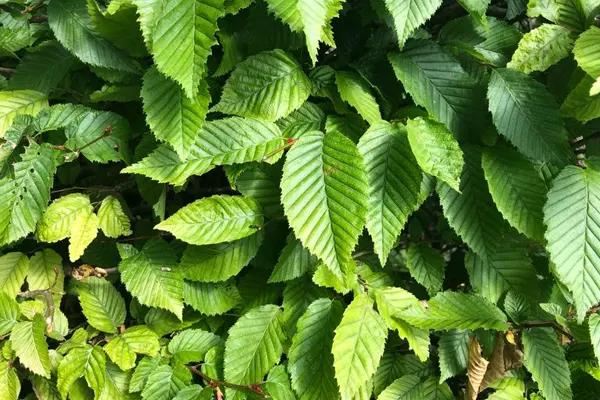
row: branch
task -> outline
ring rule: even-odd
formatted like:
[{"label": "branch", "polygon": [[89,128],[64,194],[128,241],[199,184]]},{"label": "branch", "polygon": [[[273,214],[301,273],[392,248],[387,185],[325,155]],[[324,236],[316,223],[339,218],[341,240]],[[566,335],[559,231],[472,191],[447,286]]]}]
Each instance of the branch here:
[{"label": "branch", "polygon": [[574,340],[574,337],[559,324],[555,321],[541,321],[536,320],[532,321],[526,321],[518,325],[518,327],[523,329],[532,328],[550,327],[568,338],[572,341]]},{"label": "branch", "polygon": [[215,392],[220,393],[220,388],[222,387],[234,389],[247,392],[253,393],[259,396],[264,399],[268,399],[269,397],[264,391],[260,384],[240,385],[227,382],[212,378],[209,377],[200,370],[198,365],[196,366],[188,366],[189,370],[204,380],[206,384],[215,390]]},{"label": "branch", "polygon": [[4,67],[0,67],[0,74],[2,74],[8,76],[15,72],[15,70],[14,68]]},{"label": "branch", "polygon": [[59,275],[59,271],[55,266],[54,270],[55,276],[54,282],[46,289],[32,290],[18,293],[17,296],[25,298],[34,298],[38,296],[43,296],[46,304],[46,312],[45,319],[47,326],[47,332],[50,333],[53,331],[53,321],[55,308],[52,290],[56,285]]}]

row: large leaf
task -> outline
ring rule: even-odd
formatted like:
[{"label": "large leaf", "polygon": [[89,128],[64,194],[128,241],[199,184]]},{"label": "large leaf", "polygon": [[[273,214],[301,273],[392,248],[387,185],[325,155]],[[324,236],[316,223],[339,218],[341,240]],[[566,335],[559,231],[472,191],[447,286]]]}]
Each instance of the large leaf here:
[{"label": "large leaf", "polygon": [[229,331],[229,335],[225,345],[224,364],[224,378],[229,382],[240,384],[255,384],[260,382],[264,376],[280,359],[283,349],[282,345],[285,338],[282,322],[282,313],[279,307],[272,305],[266,305],[251,310],[242,316],[238,320]]},{"label": "large leaf", "polygon": [[222,346],[222,341],[220,337],[212,333],[198,329],[188,329],[175,335],[168,345],[169,352],[179,361],[186,363],[203,361],[208,351],[215,346]]},{"label": "large leaf", "polygon": [[548,193],[548,200],[544,208],[544,221],[548,228],[545,236],[548,243],[548,249],[557,274],[560,279],[572,292],[577,311],[578,319],[582,322],[588,309],[600,301],[600,256],[597,250],[600,248],[600,172],[593,167],[584,169],[573,166],[568,166],[553,180],[552,187]]},{"label": "large leaf", "polygon": [[386,7],[393,19],[394,27],[398,41],[399,47],[403,47],[407,39],[411,36],[413,32],[428,20],[442,4],[443,0],[385,0]]},{"label": "large leaf", "polygon": [[57,387],[63,398],[66,398],[70,389],[77,379],[84,377],[88,384],[98,396],[104,386],[106,377],[106,358],[104,353],[101,348],[96,346],[85,345],[73,349],[62,359],[58,367],[58,374]]},{"label": "large leaf", "polygon": [[32,90],[14,90],[12,91],[0,91],[0,138],[3,138],[8,129],[17,115],[30,115],[34,116],[43,108],[48,105],[47,96],[43,93]]},{"label": "large leaf", "polygon": [[573,51],[575,58],[582,69],[594,78],[600,77],[600,28],[592,26],[589,30],[585,31],[577,40]]},{"label": "large leaf", "polygon": [[74,193],[66,195],[54,200],[45,211],[37,228],[36,235],[39,240],[44,242],[53,243],[64,239],[71,236],[72,229],[79,215],[91,215],[93,212],[93,207],[88,196],[80,193]]},{"label": "large leaf", "polygon": [[497,207],[507,221],[520,232],[535,240],[543,241],[543,208],[547,191],[544,181],[531,163],[513,149],[506,146],[498,146],[483,152],[482,165],[491,195]]},{"label": "large leaf", "polygon": [[297,394],[299,400],[337,400],[337,387],[333,365],[333,357],[330,350],[333,342],[334,330],[341,320],[342,314],[342,308],[339,302],[326,299],[320,299],[313,302],[298,321],[296,334],[294,335],[288,355],[289,360],[288,369],[291,375],[292,387]]},{"label": "large leaf", "polygon": [[460,191],[460,178],[464,164],[463,153],[458,143],[450,131],[449,131],[441,124],[428,119],[418,118],[408,121],[407,126],[409,142],[415,157],[420,167],[427,173],[436,177],[445,182],[457,191]]},{"label": "large leaf", "polygon": [[21,156],[21,160],[13,164],[14,172],[14,178],[4,178],[0,180],[0,203],[4,206],[0,207],[0,244],[9,244],[33,232],[50,198],[50,193],[56,168],[55,157],[55,152],[48,144],[38,145],[32,142]]},{"label": "large leaf", "polygon": [[331,28],[330,25],[332,19],[337,16],[345,0],[267,0],[268,9],[284,22],[289,25],[292,30],[298,32],[303,32],[305,37],[307,49],[314,65],[317,60],[317,52],[321,41],[330,42],[329,37]]},{"label": "large leaf", "polygon": [[167,78],[153,67],[145,73],[141,93],[147,122],[157,139],[169,143],[182,159],[186,159],[202,125],[208,109],[210,98],[206,84],[202,83],[199,90],[193,92],[193,95],[186,96],[185,92],[174,82]]},{"label": "large leaf", "polygon": [[217,20],[224,15],[224,0],[165,0],[157,10],[154,20],[156,25],[152,31],[152,44],[151,49],[158,69],[166,75],[178,82],[182,87],[189,98],[196,96],[198,86],[205,74],[206,68],[206,62],[211,52],[211,48],[216,42]]},{"label": "large leaf", "polygon": [[208,316],[224,314],[236,306],[241,302],[241,297],[236,287],[229,283],[220,282],[216,283],[192,282],[184,281],[183,295],[185,303],[190,305],[194,309]]},{"label": "large leaf", "polygon": [[406,129],[401,125],[381,121],[371,126],[361,138],[358,144],[358,149],[363,157],[367,175],[368,185],[368,211],[366,221],[367,228],[373,240],[375,250],[382,265],[385,265],[388,256],[410,215],[418,206],[422,174],[410,149],[406,135]]},{"label": "large leaf", "polygon": [[87,8],[85,0],[52,0],[48,6],[48,23],[58,41],[67,49],[82,61],[93,66],[128,72],[135,72],[139,71],[139,65],[124,52],[102,37],[94,29]]},{"label": "large leaf", "polygon": [[44,335],[46,328],[46,324],[43,317],[37,313],[31,321],[25,321],[17,323],[13,328],[10,337],[11,346],[22,365],[34,373],[50,379],[50,360],[47,343]]},{"label": "large leaf", "polygon": [[548,24],[544,24],[526,33],[522,38],[517,49],[513,55],[511,60],[507,65],[507,67],[526,73],[530,73],[534,71],[544,71],[559,61],[568,56],[572,47],[573,43],[569,30],[558,25]]},{"label": "large leaf", "polygon": [[311,93],[311,83],[297,62],[282,50],[278,49],[249,57],[237,66],[225,84],[220,101],[213,109],[224,113],[273,121],[286,116],[302,105]]},{"label": "large leaf", "polygon": [[399,316],[411,324],[424,329],[446,330],[455,329],[476,329],[480,328],[504,331],[507,327],[507,322],[506,317],[501,310],[480,296],[447,291],[439,293],[429,301],[427,307],[419,303],[406,310],[401,312]]},{"label": "large leaf", "polygon": [[400,53],[391,53],[389,58],[396,75],[417,105],[423,106],[433,118],[447,126],[450,131],[456,135],[468,135],[470,126],[478,126],[484,103],[484,93],[475,80],[468,75],[457,60],[432,41],[417,40]]},{"label": "large leaf", "polygon": [[555,334],[552,329],[538,329],[525,330],[522,337],[524,352],[524,364],[540,387],[542,393],[547,400],[568,400],[572,399],[570,371],[563,350],[558,342]]},{"label": "large leaf", "polygon": [[30,265],[29,259],[23,253],[17,252],[11,252],[0,256],[0,292],[5,293],[14,299],[21,290]]},{"label": "large leaf", "polygon": [[282,204],[295,235],[310,251],[321,259],[336,274],[340,276],[350,261],[351,253],[364,226],[367,204],[367,179],[363,170],[362,159],[354,144],[340,133],[334,131],[325,135],[318,132],[301,137],[288,153],[281,182],[282,194]]},{"label": "large leaf", "polygon": [[492,114],[495,126],[500,134],[504,136],[526,156],[536,160],[564,164],[569,158],[569,150],[566,131],[560,116],[558,105],[553,97],[541,83],[521,72],[505,69],[495,69],[492,74],[488,89],[489,108]]},{"label": "large leaf", "polygon": [[111,283],[106,280],[94,277],[90,277],[78,287],[79,300],[84,314],[89,324],[100,331],[112,333],[116,332],[118,327],[124,323],[126,314],[125,302],[120,294]]},{"label": "large leaf", "polygon": [[119,270],[121,274],[121,279],[130,293],[137,298],[140,303],[148,306],[161,308],[172,312],[181,319],[183,310],[183,277],[176,267],[177,259],[165,241],[155,240],[146,243],[140,252],[122,261],[119,265]]},{"label": "large leaf", "polygon": [[334,358],[335,376],[338,383],[342,399],[350,399],[369,381],[376,370],[384,351],[385,342],[387,337],[387,328],[383,319],[373,308],[373,301],[365,294],[357,295],[344,312],[342,319],[335,331],[335,336],[333,342],[332,351]]},{"label": "large leaf", "polygon": [[262,227],[263,221],[263,215],[259,205],[254,199],[241,196],[217,195],[199,200],[179,209],[176,213],[164,221],[155,226],[155,229],[163,230],[171,233],[179,239],[188,243],[198,245],[213,244],[240,239],[249,236]]}]

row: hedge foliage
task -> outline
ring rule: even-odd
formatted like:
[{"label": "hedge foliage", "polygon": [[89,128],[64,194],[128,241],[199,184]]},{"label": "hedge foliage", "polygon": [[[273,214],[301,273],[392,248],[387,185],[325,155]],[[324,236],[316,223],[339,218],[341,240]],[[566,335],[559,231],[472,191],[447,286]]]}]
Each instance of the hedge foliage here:
[{"label": "hedge foliage", "polygon": [[0,0],[0,400],[36,399],[253,400],[440,400],[599,399],[600,389],[600,160],[600,43],[600,0]]}]

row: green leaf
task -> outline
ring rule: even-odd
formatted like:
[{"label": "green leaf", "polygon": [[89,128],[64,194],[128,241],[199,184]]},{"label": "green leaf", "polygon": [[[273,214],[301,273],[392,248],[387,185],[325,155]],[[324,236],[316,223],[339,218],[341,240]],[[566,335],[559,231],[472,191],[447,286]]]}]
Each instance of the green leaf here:
[{"label": "green leaf", "polygon": [[543,206],[545,202],[547,189],[543,180],[532,164],[512,148],[505,146],[497,146],[485,151],[482,158],[482,166],[488,185],[490,193],[498,209],[509,223],[520,232],[531,238],[542,242],[544,230],[543,221]]},{"label": "green leaf", "polygon": [[222,346],[222,341],[220,337],[212,333],[204,331],[200,329],[190,329],[177,333],[169,343],[168,348],[169,352],[181,363],[199,362],[204,361],[207,352],[212,348],[216,346]]},{"label": "green leaf", "polygon": [[296,397],[290,386],[290,379],[285,367],[282,365],[278,365],[269,372],[265,386],[268,392],[273,398],[283,400],[296,400]]},{"label": "green leaf", "polygon": [[14,174],[14,179],[6,178],[0,179],[0,203],[4,205],[0,210],[0,244],[8,244],[20,239],[33,232],[50,198],[50,193],[56,168],[54,157],[55,153],[48,144],[38,145],[32,142],[21,156],[21,160],[13,164]]},{"label": "green leaf", "polygon": [[80,215],[89,215],[93,214],[93,207],[88,196],[80,193],[74,193],[66,195],[54,200],[46,210],[43,215],[38,225],[36,233],[37,239],[43,242],[52,243],[59,241],[71,236],[72,229],[76,221]]},{"label": "green leaf", "polygon": [[368,198],[367,229],[373,239],[375,250],[382,265],[386,263],[388,256],[411,213],[415,211],[419,203],[418,197],[422,180],[422,174],[409,147],[404,126],[381,121],[371,126],[361,138],[358,144],[358,149],[364,160],[368,183]]},{"label": "green leaf", "polygon": [[401,338],[406,339],[410,347],[421,361],[426,361],[429,357],[430,338],[428,331],[417,328],[398,317],[400,312],[418,303],[418,299],[411,293],[401,288],[391,287],[383,287],[376,290],[375,294],[378,310],[389,329],[396,330]]},{"label": "green leaf", "polygon": [[588,320],[589,328],[589,332],[595,355],[597,359],[600,359],[600,315],[596,313],[590,315]]},{"label": "green leaf", "polygon": [[129,384],[131,377],[131,373],[122,371],[114,364],[110,362],[107,363],[105,385],[102,390],[98,400],[110,400],[115,399],[130,400],[134,398],[129,392]]},{"label": "green leaf", "polygon": [[259,232],[244,238],[231,242],[212,245],[200,246],[188,246],[184,251],[179,269],[185,278],[191,280],[201,282],[217,282],[224,281],[238,274],[255,256],[262,242],[264,236]]},{"label": "green leaf", "polygon": [[[593,95],[594,89],[594,85],[600,85],[600,78],[595,82],[590,76],[586,75],[581,80],[568,95],[561,107],[561,111],[563,115],[574,118],[581,122],[586,123],[595,119],[600,118],[600,96],[597,94]],[[600,86],[596,89],[600,91]]]},{"label": "green leaf", "polygon": [[489,329],[503,331],[507,330],[507,322],[506,317],[501,310],[480,296],[462,293],[446,291],[439,293],[428,301],[427,308],[419,303],[398,314],[403,319],[418,328],[439,330],[462,329]]},{"label": "green leaf", "polygon": [[505,69],[494,69],[488,88],[489,109],[492,114],[494,123],[499,133],[504,136],[527,157],[544,162],[553,162],[562,165],[570,158],[566,131],[560,116],[558,105],[553,97],[541,83],[521,72]]},{"label": "green leaf", "polygon": [[453,134],[461,136],[468,134],[471,126],[478,126],[481,117],[477,114],[483,113],[484,95],[482,90],[474,79],[464,70],[459,62],[435,43],[423,40],[417,40],[400,53],[390,53],[389,58],[396,75],[416,104],[424,107],[434,119],[444,124]]},{"label": "green leaf", "polygon": [[362,164],[362,158],[353,143],[343,135],[335,131],[327,134],[316,133],[304,136],[297,141],[287,154],[281,182],[282,194],[282,204],[295,235],[309,251],[320,258],[336,275],[341,276],[343,270],[350,261],[351,253],[364,226],[367,204],[367,181]]},{"label": "green leaf", "polygon": [[329,37],[331,34],[331,20],[336,17],[341,8],[345,0],[267,0],[268,9],[291,28],[295,32],[303,32],[305,37],[306,43],[313,65],[317,62],[317,54],[319,47],[319,43],[322,41],[330,45],[333,45]]},{"label": "green leaf", "polygon": [[552,182],[552,187],[548,193],[548,200],[544,208],[544,221],[548,228],[545,236],[548,243],[547,247],[557,275],[572,293],[579,321],[583,320],[588,309],[600,301],[600,287],[597,283],[600,272],[600,256],[596,251],[599,245],[600,203],[600,172],[593,167],[584,169],[573,166],[566,166]]},{"label": "green leaf", "polygon": [[400,49],[402,49],[406,41],[415,31],[431,17],[442,4],[443,0],[385,0],[385,6],[393,18],[394,26]]},{"label": "green leaf", "polygon": [[544,396],[548,400],[567,400],[572,399],[570,371],[563,350],[558,342],[555,334],[552,329],[538,329],[525,329],[522,338],[524,350],[524,364],[535,380],[538,384]]},{"label": "green leaf", "polygon": [[460,180],[461,174],[464,164],[463,157],[463,153],[458,143],[450,131],[449,131],[441,124],[428,119],[418,118],[408,121],[407,126],[408,138],[411,148],[420,167],[427,173],[436,177],[445,182],[457,191],[460,191]]},{"label": "green leaf", "polygon": [[369,381],[375,372],[384,351],[385,342],[387,337],[387,328],[383,319],[373,308],[373,301],[365,294],[357,295],[344,312],[342,319],[335,331],[332,349],[334,359],[335,375],[343,399],[349,399],[357,393],[363,385]]},{"label": "green leaf", "polygon": [[340,71],[335,74],[336,84],[342,100],[354,107],[363,118],[371,124],[374,124],[382,119],[378,104],[376,99],[371,92],[367,82],[361,76],[354,72],[346,71]]},{"label": "green leaf", "polygon": [[57,40],[68,50],[83,62],[93,66],[128,72],[136,72],[140,69],[138,63],[130,58],[125,52],[117,48],[110,42],[101,37],[94,29],[88,13],[85,0],[52,0],[48,6],[48,23]]},{"label": "green leaf", "polygon": [[333,365],[333,357],[330,350],[333,342],[334,330],[341,320],[342,314],[342,307],[339,302],[326,299],[319,299],[312,303],[298,321],[297,328],[288,353],[289,362],[288,367],[291,377],[293,390],[297,393],[299,400],[336,400],[338,392]]},{"label": "green leaf", "polygon": [[119,270],[121,274],[121,279],[130,293],[137,298],[140,303],[151,307],[155,307],[170,311],[181,320],[183,309],[183,279],[180,272],[175,267],[177,260],[168,244],[160,240],[153,240],[146,243],[139,253],[123,260],[119,265]]},{"label": "green leaf", "polygon": [[593,26],[592,27],[580,35],[575,44],[573,51],[576,60],[580,67],[591,76],[594,78],[600,77],[600,63],[599,59],[600,49],[600,28]]},{"label": "green leaf", "polygon": [[29,290],[38,290],[51,289],[55,292],[59,293],[63,291],[64,281],[64,273],[61,256],[52,249],[45,249],[37,252],[31,257],[27,274],[27,282]]},{"label": "green leaf", "polygon": [[196,96],[198,86],[206,72],[206,62],[211,52],[211,48],[216,42],[217,20],[224,15],[224,0],[166,0],[158,8],[154,17],[155,25],[152,31],[152,44],[151,49],[158,70],[179,83],[189,98]]},{"label": "green leaf", "polygon": [[236,323],[231,327],[225,346],[224,363],[224,377],[226,381],[238,384],[255,384],[261,381],[265,375],[280,359],[283,349],[282,345],[285,339],[282,322],[282,310],[276,305],[265,305],[251,310],[238,319]]},{"label": "green leaf", "polygon": [[455,399],[449,387],[445,384],[439,385],[435,378],[431,377],[423,381],[418,376],[412,375],[406,375],[396,380],[379,395],[378,400],[418,399],[421,400],[450,400]]},{"label": "green leaf", "polygon": [[32,372],[43,377],[50,378],[50,360],[47,343],[44,334],[46,330],[46,324],[43,317],[39,314],[36,314],[31,321],[25,321],[17,323],[13,328],[10,337],[11,346],[22,365]]},{"label": "green leaf", "polygon": [[416,244],[409,247],[407,251],[406,265],[412,277],[420,284],[425,287],[430,295],[433,295],[441,290],[443,285],[444,277],[445,261],[442,253],[426,244]]},{"label": "green leaf", "polygon": [[486,20],[485,17],[486,12],[492,0],[457,0],[462,6],[464,8],[475,18],[481,20],[485,23]]},{"label": "green leaf", "polygon": [[152,371],[148,377],[147,382],[142,392],[142,400],[172,400],[180,390],[189,385],[191,381],[191,374],[186,366],[180,365],[176,365],[172,367],[168,365],[161,365]]},{"label": "green leaf", "polygon": [[70,233],[69,246],[69,255],[70,261],[74,262],[80,258],[89,244],[97,237],[99,221],[96,214],[89,212],[91,213],[79,213],[73,222]]},{"label": "green leaf", "polygon": [[8,129],[17,115],[29,115],[34,116],[39,113],[41,109],[48,106],[48,102],[46,94],[32,90],[15,90],[11,91],[0,91],[0,138],[3,138]]},{"label": "green leaf", "polygon": [[210,96],[207,85],[202,81],[198,89],[194,89],[193,94],[188,96],[177,84],[167,78],[154,68],[150,68],[144,75],[141,93],[147,123],[158,140],[168,143],[173,147],[181,159],[185,160],[189,153],[198,133],[204,122],[210,100]]},{"label": "green leaf", "polygon": [[157,355],[160,348],[159,339],[156,333],[155,333],[146,326],[140,325],[127,328],[125,331],[111,340],[104,346],[104,350],[112,361],[120,367],[123,371],[131,369],[135,366],[136,354],[144,354],[153,357]]},{"label": "green leaf", "polygon": [[517,49],[514,53],[511,60],[506,67],[522,72],[529,73],[536,71],[544,71],[564,58],[568,56],[573,45],[573,39],[571,38],[569,30],[558,25],[548,24],[542,24],[542,25],[526,33],[522,38]]},{"label": "green leaf", "polygon": [[225,84],[220,101],[212,110],[224,113],[273,121],[286,116],[301,106],[307,99],[311,92],[311,82],[302,70],[299,64],[282,50],[278,49],[249,57],[238,65]]},{"label": "green leaf", "polygon": [[21,385],[18,377],[14,367],[10,365],[8,361],[0,361],[0,398],[4,400],[16,400],[19,398],[19,394],[21,390]]},{"label": "green leaf", "polygon": [[[556,11],[555,22],[560,25],[562,25],[577,33],[582,31],[587,26],[584,5],[589,0],[554,0]],[[590,7],[592,2],[590,0]]]},{"label": "green leaf", "polygon": [[236,287],[229,283],[214,283],[194,282],[184,281],[183,294],[184,302],[203,314],[210,316],[223,314],[229,311],[241,303],[241,297]]},{"label": "green leaf", "polygon": [[58,374],[57,387],[63,399],[67,397],[67,393],[78,378],[84,377],[89,386],[93,390],[96,395],[99,395],[105,385],[106,373],[106,359],[104,353],[100,347],[96,346],[92,346],[86,345],[72,349],[61,361],[58,367]]},{"label": "green leaf", "polygon": [[438,346],[440,377],[440,383],[448,379],[462,373],[467,369],[468,361],[468,355],[469,333],[467,330],[451,330],[441,334]]},{"label": "green leaf", "polygon": [[244,238],[254,233],[262,227],[263,221],[263,215],[259,205],[254,199],[241,196],[217,195],[201,199],[181,208],[173,215],[154,227],[157,229],[169,232],[182,241],[196,245],[215,244]]},{"label": "green leaf", "polygon": [[126,310],[125,303],[121,295],[110,282],[104,279],[93,277],[88,277],[82,284],[78,286],[78,295],[82,310],[89,324],[100,331],[111,333],[116,332],[118,327],[124,323],[126,315]]},{"label": "green leaf", "polygon": [[18,304],[14,298],[3,292],[0,292],[0,335],[3,336],[9,333],[14,326],[16,325],[19,314],[19,308]]},{"label": "green leaf", "polygon": [[198,385],[191,385],[184,388],[177,393],[173,400],[213,400],[213,388],[207,386],[203,388]]},{"label": "green leaf", "polygon": [[131,376],[129,388],[129,393],[134,393],[141,392],[147,382],[148,376],[159,366],[164,363],[162,358],[159,356],[153,358],[147,357],[143,357],[139,362],[137,366]]},{"label": "green leaf", "polygon": [[119,200],[112,196],[106,196],[103,200],[98,210],[98,223],[99,227],[103,232],[105,236],[112,238],[117,238],[120,236],[127,236],[132,234],[129,218],[125,213]]},{"label": "green leaf", "polygon": [[0,292],[6,294],[11,298],[15,298],[20,291],[28,271],[30,264],[29,259],[23,253],[17,252],[11,252],[0,256]]},{"label": "green leaf", "polygon": [[302,243],[291,234],[288,238],[287,244],[283,249],[278,259],[268,280],[269,283],[289,281],[302,276],[307,273],[316,266],[318,260],[315,256],[311,255],[309,251],[302,245]]}]

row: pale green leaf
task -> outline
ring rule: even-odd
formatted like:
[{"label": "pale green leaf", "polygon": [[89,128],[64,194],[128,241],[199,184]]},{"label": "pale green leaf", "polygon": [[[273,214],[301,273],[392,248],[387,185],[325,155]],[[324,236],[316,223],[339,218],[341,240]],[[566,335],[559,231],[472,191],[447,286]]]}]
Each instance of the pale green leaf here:
[{"label": "pale green leaf", "polygon": [[108,280],[94,277],[89,277],[77,287],[78,295],[82,311],[90,325],[99,330],[105,332],[112,333],[116,332],[118,327],[124,323],[126,315],[126,311],[125,302],[120,294]]},{"label": "pale green leaf", "polygon": [[369,381],[375,372],[384,351],[385,342],[387,337],[387,328],[383,319],[373,308],[373,301],[365,294],[357,295],[344,312],[342,319],[335,331],[332,349],[334,360],[335,376],[338,383],[341,396],[343,400],[351,399],[359,391],[361,387]]},{"label": "pale green leaf", "polygon": [[96,238],[98,231],[98,227],[99,223],[97,215],[93,213],[79,213],[76,218],[75,218],[71,227],[69,242],[69,249],[68,247],[70,261],[73,262],[79,259],[83,254],[88,245]]},{"label": "pale green leaf", "polygon": [[3,292],[0,292],[0,335],[3,336],[9,333],[16,323],[19,315],[19,308],[18,304],[14,298]]},{"label": "pale green leaf", "polygon": [[485,23],[485,16],[487,9],[491,2],[491,0],[456,0],[475,18],[481,20]]},{"label": "pale green leaf", "polygon": [[112,361],[123,371],[131,369],[135,366],[136,354],[144,354],[152,357],[157,355],[160,348],[158,335],[145,326],[140,325],[127,328],[124,332],[112,339],[104,346],[104,350]]},{"label": "pale green leaf", "polygon": [[262,227],[263,221],[263,214],[259,204],[254,199],[241,196],[217,195],[201,199],[179,209],[175,214],[158,224],[154,228],[172,233],[177,238],[188,243],[198,245],[215,244],[244,238],[254,233]]},{"label": "pale green leaf", "polygon": [[584,169],[573,166],[566,166],[552,182],[552,187],[548,193],[548,200],[544,208],[544,221],[548,228],[545,236],[548,243],[547,248],[550,254],[550,258],[555,267],[555,271],[563,284],[573,293],[573,299],[577,310],[578,320],[582,322],[588,309],[600,301],[600,255],[598,251],[600,247],[600,188],[600,172],[592,167]]},{"label": "pale green leaf", "polygon": [[21,385],[18,377],[14,367],[6,361],[0,361],[0,399],[5,400],[16,400],[19,398],[19,394],[21,390]]},{"label": "pale green leaf", "polygon": [[399,46],[402,50],[406,41],[415,31],[431,17],[442,4],[443,0],[385,0],[385,6],[393,18],[394,26]]},{"label": "pale green leaf", "polygon": [[454,397],[449,387],[445,384],[439,384],[435,378],[431,377],[423,381],[418,376],[412,375],[405,375],[395,381],[382,392],[377,399],[382,400],[453,400]]},{"label": "pale green leaf", "polygon": [[103,232],[105,236],[112,238],[117,238],[120,236],[129,236],[132,232],[129,218],[123,209],[121,202],[116,198],[112,196],[107,196],[102,202],[98,210],[98,223],[99,227]]},{"label": "pale green leaf", "polygon": [[418,197],[422,180],[422,173],[410,149],[404,126],[381,121],[371,126],[361,138],[358,144],[358,149],[363,157],[367,175],[368,185],[368,211],[366,221],[367,229],[373,239],[375,250],[382,265],[386,263],[389,253],[394,246],[397,238],[404,227],[410,214],[415,211],[419,203]]},{"label": "pale green leaf", "polygon": [[355,145],[341,133],[331,132],[325,135],[318,132],[301,137],[287,154],[281,182],[283,206],[295,235],[309,251],[320,258],[336,275],[340,275],[349,262],[352,251],[364,226],[367,204],[367,181],[361,157]]},{"label": "pale green leaf", "polygon": [[152,41],[151,50],[158,70],[179,83],[189,98],[196,96],[198,86],[206,72],[206,62],[211,52],[211,48],[216,42],[217,20],[224,15],[224,0],[164,0],[156,11],[153,18],[155,25],[151,34]]},{"label": "pale green leaf", "polygon": [[223,314],[229,311],[241,303],[241,298],[237,289],[233,284],[220,282],[216,283],[209,283],[184,281],[183,294],[184,302],[203,314],[210,316]]},{"label": "pale green leaf", "polygon": [[407,251],[406,265],[412,277],[420,284],[425,287],[430,295],[433,295],[441,290],[443,285],[445,272],[445,261],[442,253],[425,244],[416,244],[409,247]]},{"label": "pale green leaf", "polygon": [[37,239],[43,242],[52,243],[62,240],[70,236],[72,228],[79,215],[89,215],[93,213],[93,209],[88,195],[76,193],[66,195],[54,200],[46,210],[43,215],[38,225],[36,233]]},{"label": "pale green leaf", "polygon": [[590,336],[596,358],[600,360],[600,315],[596,313],[593,314],[588,318],[589,330]]},{"label": "pale green leaf", "polygon": [[15,298],[21,290],[30,266],[30,261],[25,254],[18,252],[11,252],[0,256],[0,291],[6,294],[11,298]]},{"label": "pale green leaf", "polygon": [[526,33],[522,38],[507,67],[519,71],[526,73],[530,73],[536,71],[544,71],[564,58],[568,56],[573,45],[573,39],[571,38],[569,30],[558,25],[548,24],[542,24],[542,25]]},{"label": "pale green leaf", "polygon": [[222,339],[218,336],[212,333],[198,329],[187,329],[175,335],[168,345],[168,350],[178,361],[183,363],[198,362],[204,361],[207,352],[212,348],[216,346],[222,346]]},{"label": "pale green leaf", "polygon": [[46,94],[32,90],[15,90],[11,91],[0,91],[0,138],[3,137],[17,115],[28,115],[35,116],[42,108],[47,107],[48,103]]},{"label": "pale green leaf", "polygon": [[225,113],[273,121],[286,116],[299,107],[306,101],[311,92],[311,82],[302,70],[299,64],[282,50],[278,49],[249,57],[237,66],[225,84],[220,101],[212,110]]},{"label": "pale green leaf", "polygon": [[457,191],[460,191],[460,180],[461,174],[464,164],[463,153],[458,143],[450,131],[449,131],[441,124],[428,119],[419,118],[408,120],[407,126],[408,138],[411,148],[420,167],[427,173],[445,182]]},{"label": "pale green leaf", "polygon": [[342,100],[354,107],[363,118],[371,124],[374,124],[382,119],[378,104],[376,98],[374,97],[368,84],[361,76],[354,72],[346,71],[340,71],[335,74],[336,84]]},{"label": "pale green leaf", "polygon": [[439,293],[428,301],[427,307],[419,303],[406,310],[399,313],[400,317],[415,326],[425,329],[443,330],[458,329],[490,329],[503,331],[507,330],[507,319],[503,312],[491,303],[480,296],[462,293],[446,291]]},{"label": "pale green leaf", "polygon": [[42,315],[36,314],[31,321],[25,321],[17,323],[13,328],[10,337],[11,346],[20,362],[25,368],[38,375],[48,378],[50,378],[50,360],[47,343],[44,335],[46,330],[46,324]]},{"label": "pale green leaf", "polygon": [[192,377],[187,367],[182,365],[176,365],[172,367],[168,365],[161,365],[152,371],[148,377],[147,382],[141,394],[143,400],[172,400],[180,390],[189,385]]},{"label": "pale green leaf", "polygon": [[86,345],[72,349],[61,361],[58,367],[58,374],[57,387],[63,399],[67,397],[67,394],[72,386],[79,378],[84,377],[87,383],[93,390],[96,395],[99,395],[104,386],[106,377],[106,358],[104,353],[100,347],[96,346],[92,346]]},{"label": "pale green leaf", "polygon": [[570,157],[566,131],[555,99],[542,84],[522,72],[506,69],[495,69],[492,74],[488,89],[489,110],[491,111],[494,123],[499,133],[504,136],[527,157],[540,161],[553,162],[563,165]]},{"label": "pale green leaf", "polygon": [[140,303],[151,307],[155,307],[170,311],[181,320],[183,309],[183,277],[176,267],[177,260],[167,243],[160,240],[154,240],[146,243],[140,252],[122,261],[119,265],[119,271],[121,275],[121,279],[130,293],[138,299]]},{"label": "pale green leaf", "polygon": [[548,328],[544,329],[525,329],[522,336],[524,352],[524,364],[528,371],[532,374],[533,378],[538,384],[546,400],[569,400],[573,398],[571,388],[571,380],[569,368],[563,350],[560,345],[553,330]]},{"label": "pale green leaf", "polygon": [[59,293],[63,291],[64,283],[64,273],[61,256],[52,249],[44,249],[35,253],[30,259],[29,270],[27,273],[27,284],[29,290],[42,290],[50,288],[55,292]]}]

